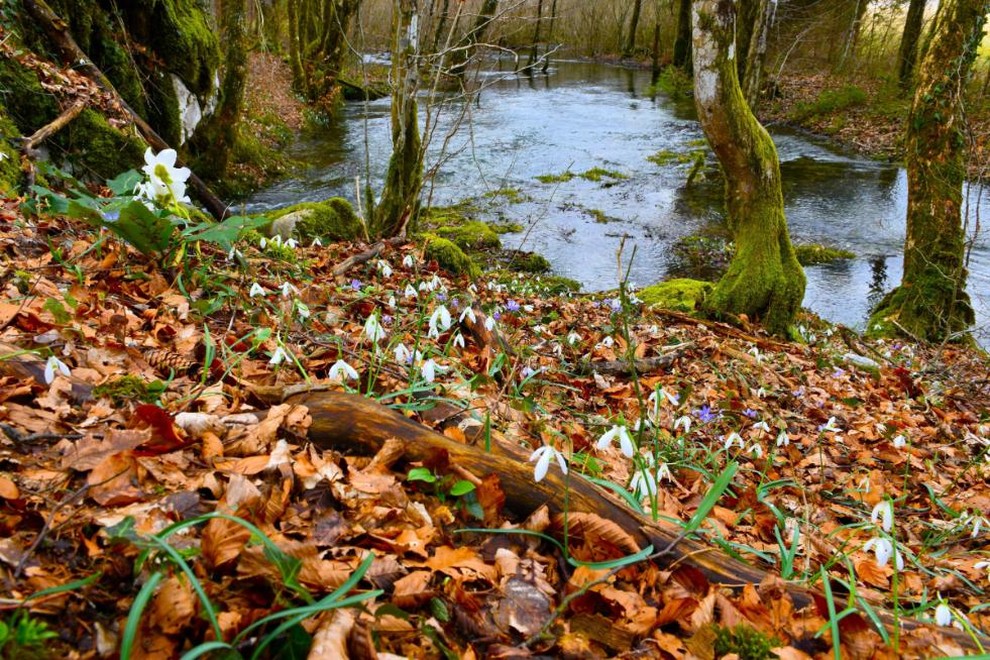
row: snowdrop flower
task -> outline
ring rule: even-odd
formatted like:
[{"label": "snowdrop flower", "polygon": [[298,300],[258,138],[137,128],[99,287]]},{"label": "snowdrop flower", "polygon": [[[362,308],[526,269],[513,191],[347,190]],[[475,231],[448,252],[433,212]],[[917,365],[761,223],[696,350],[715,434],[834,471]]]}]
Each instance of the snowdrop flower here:
[{"label": "snowdrop flower", "polygon": [[987,571],[987,577],[990,581],[990,561],[981,561],[974,564],[973,568],[976,570],[983,570]]},{"label": "snowdrop flower", "polygon": [[315,237],[317,238],[314,238],[311,244],[312,247],[322,247],[322,243],[319,237]]},{"label": "snowdrop flower", "polygon": [[903,449],[906,445],[906,440],[904,435],[897,435],[893,440],[893,446],[897,449]]},{"label": "snowdrop flower", "polygon": [[393,295],[388,298],[387,304],[389,308],[393,309],[395,308],[397,303],[396,299],[394,295]]},{"label": "snowdrop flower", "polygon": [[285,246],[291,249],[294,249],[298,247],[298,241],[294,238],[291,237],[284,242]]},{"label": "snowdrop flower", "polygon": [[752,427],[753,429],[761,431],[768,433],[770,432],[770,427],[766,421],[761,420],[753,424]]},{"label": "snowdrop flower", "polygon": [[406,364],[410,362],[412,357],[412,354],[404,344],[400,342],[394,349],[395,361],[401,364]]},{"label": "snowdrop flower", "polygon": [[951,625],[953,620],[953,614],[948,604],[943,601],[935,608],[935,613],[934,618],[937,625],[945,627]]},{"label": "snowdrop flower", "polygon": [[636,471],[632,478],[629,485],[629,489],[640,499],[647,497],[655,497],[657,493],[657,482],[655,476],[648,468],[644,467]]},{"label": "snowdrop flower", "polygon": [[613,439],[619,438],[620,450],[622,454],[629,458],[633,457],[635,451],[633,441],[627,429],[624,425],[613,425],[611,429],[602,435],[596,443],[596,447],[601,450],[610,446]]},{"label": "snowdrop flower", "polygon": [[69,367],[58,358],[53,355],[47,359],[44,372],[44,376],[46,384],[50,384],[54,381],[56,371],[65,377],[69,377],[71,373]]},{"label": "snowdrop flower", "polygon": [[364,334],[374,343],[384,338],[386,334],[379,321],[377,313],[374,313],[369,316],[364,325]]},{"label": "snowdrop flower", "polygon": [[293,294],[299,294],[299,289],[289,282],[284,282],[281,286],[280,284],[281,295],[286,298]]},{"label": "snowdrop flower", "polygon": [[434,290],[439,289],[442,291],[446,289],[442,281],[435,273],[429,282],[429,287],[431,291]]},{"label": "snowdrop flower", "polygon": [[346,379],[357,380],[359,376],[356,370],[345,361],[339,358],[330,368],[328,374],[328,378],[333,381],[343,382]]},{"label": "snowdrop flower", "polygon": [[307,305],[302,302],[298,300],[294,300],[294,306],[296,311],[300,318],[304,320],[309,318],[311,314],[310,310]]},{"label": "snowdrop flower", "polygon": [[753,454],[757,458],[762,458],[763,454],[763,450],[761,445],[755,443],[749,448],[749,452]]},{"label": "snowdrop flower", "polygon": [[490,332],[493,331],[496,326],[496,319],[493,317],[486,317],[484,324],[485,328]]},{"label": "snowdrop flower", "polygon": [[228,252],[227,259],[232,262],[236,258],[242,258],[243,256],[241,252],[234,247],[231,247],[230,251]]},{"label": "snowdrop flower", "polygon": [[268,241],[267,237],[262,236],[259,241],[259,247],[263,250],[267,247]]},{"label": "snowdrop flower", "polygon": [[409,298],[417,298],[418,296],[416,289],[410,284],[407,284],[404,293],[404,297]]},{"label": "snowdrop flower", "polygon": [[725,441],[724,447],[727,451],[737,444],[740,448],[744,448],[745,446],[744,442],[741,436],[736,432],[732,432],[726,436]]},{"label": "snowdrop flower", "polygon": [[155,155],[149,146],[144,153],[145,164],[142,168],[148,178],[144,192],[150,198],[163,204],[174,203],[191,203],[186,193],[186,183],[191,173],[190,169],[185,167],[176,168],[177,152],[173,149],[165,149]]},{"label": "snowdrop flower", "polygon": [[895,550],[893,544],[889,539],[877,537],[869,540],[862,548],[866,551],[873,551],[875,555],[878,566],[885,566],[891,557],[894,556],[896,566],[898,570],[903,570],[904,566],[903,559],[900,552]]},{"label": "snowdrop flower", "polygon": [[753,355],[757,362],[760,363],[762,359],[762,356],[757,346],[754,346],[748,350],[749,354]]},{"label": "snowdrop flower", "polygon": [[784,446],[788,446],[790,443],[789,437],[785,428],[778,433],[776,440],[776,446],[779,447]]},{"label": "snowdrop flower", "polygon": [[598,346],[607,348],[611,348],[614,344],[614,339],[610,336],[605,336],[598,345]]},{"label": "snowdrop flower", "polygon": [[674,423],[674,431],[676,432],[679,428],[683,426],[685,434],[689,433],[692,422],[691,417],[687,415],[683,415],[676,419]]},{"label": "snowdrop flower", "polygon": [[668,466],[666,463],[661,463],[657,470],[656,478],[658,482],[665,480],[669,481],[673,481],[672,475]]},{"label": "snowdrop flower", "polygon": [[470,320],[471,325],[475,325],[477,323],[477,319],[473,307],[469,305],[466,305],[459,318],[459,322],[464,322],[465,318]]},{"label": "snowdrop flower", "polygon": [[881,527],[886,532],[890,532],[893,526],[893,508],[890,500],[885,500],[878,503],[873,509],[871,515],[871,520],[875,525],[882,519]]},{"label": "snowdrop flower", "polygon": [[278,345],[271,355],[269,362],[270,366],[277,366],[283,362],[291,360],[291,355],[286,351],[282,345]]},{"label": "snowdrop flower", "polygon": [[465,347],[465,341],[463,335],[458,331],[454,336],[452,340],[452,344],[462,349],[466,348]]},{"label": "snowdrop flower", "polygon": [[436,373],[446,371],[447,367],[444,367],[438,364],[431,358],[423,362],[420,367],[420,373],[425,381],[431,383],[435,380]]},{"label": "snowdrop flower", "polygon": [[757,393],[758,398],[762,399],[766,397],[767,393],[767,390],[762,386],[758,388]]},{"label": "snowdrop flower", "polygon": [[402,261],[403,266],[407,268],[412,268],[415,264],[415,257],[411,254],[407,254]]},{"label": "snowdrop flower", "polygon": [[270,242],[276,246],[281,247],[283,243],[283,240],[280,234],[276,234],[270,238]]},{"label": "snowdrop flower", "polygon": [[263,297],[267,295],[266,290],[259,284],[256,282],[252,284],[249,290],[249,296],[252,297],[261,296]]},{"label": "snowdrop flower", "polygon": [[568,470],[566,457],[559,451],[548,445],[544,445],[535,450],[530,456],[529,461],[536,461],[534,472],[534,481],[538,483],[546,476],[552,458],[556,460],[563,474],[567,474]]},{"label": "snowdrop flower", "polygon": [[842,432],[836,425],[836,418],[833,416],[831,416],[826,424],[819,426],[819,432]]},{"label": "snowdrop flower", "polygon": [[[648,429],[652,427],[652,422],[648,417],[646,418],[637,418],[634,423],[632,427],[633,431],[638,433],[641,428]],[[648,459],[652,461],[652,455],[648,455]]]},{"label": "snowdrop flower", "polygon": [[430,286],[430,284],[425,281],[423,281],[419,283],[418,287],[417,287],[419,292],[426,292],[432,290]]},{"label": "snowdrop flower", "polygon": [[566,340],[569,345],[573,346],[581,340],[581,335],[575,332],[571,332],[567,335]]},{"label": "snowdrop flower", "polygon": [[439,305],[434,311],[429,320],[429,326],[428,337],[439,337],[440,333],[449,329],[452,324],[452,319],[450,313],[444,305]]}]

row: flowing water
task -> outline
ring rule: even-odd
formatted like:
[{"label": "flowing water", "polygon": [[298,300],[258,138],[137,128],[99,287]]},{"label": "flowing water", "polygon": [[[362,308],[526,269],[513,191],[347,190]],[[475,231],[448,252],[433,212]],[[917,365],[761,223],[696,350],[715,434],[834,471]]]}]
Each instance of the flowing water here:
[{"label": "flowing water", "polygon": [[[430,121],[435,130],[427,161],[436,167],[429,192],[434,205],[450,204],[478,196],[483,218],[521,223],[525,231],[502,236],[505,246],[539,252],[550,260],[556,273],[579,281],[588,291],[616,288],[618,281],[617,251],[624,239],[624,269],[635,251],[628,277],[640,287],[663,279],[672,261],[671,244],[721,218],[721,190],[714,184],[685,186],[690,164],[671,162],[659,166],[646,158],[663,150],[688,154],[703,136],[690,105],[648,96],[649,72],[582,62],[555,62],[548,75],[520,76],[497,69],[481,73],[482,92],[471,104],[449,102]],[[844,154],[792,132],[770,128],[780,155],[787,219],[794,242],[820,243],[853,251],[857,258],[806,268],[808,284],[804,305],[829,320],[862,330],[871,304],[900,281],[907,192],[905,171],[898,166]],[[256,211],[339,194],[354,200],[355,176],[380,187],[390,151],[389,100],[347,104],[332,127],[304,137],[293,148],[293,155],[311,164],[307,172],[257,193],[246,204],[246,211]],[[984,346],[990,338],[990,239],[977,231],[970,257],[969,291],[977,312],[977,329]],[[990,191],[974,185],[967,188],[970,227],[990,216]],[[581,173],[597,167],[626,176],[592,181],[579,177],[559,183],[541,184],[536,176],[566,172]],[[522,192],[522,201],[490,193],[511,188]],[[446,140],[455,124],[459,130]]]}]

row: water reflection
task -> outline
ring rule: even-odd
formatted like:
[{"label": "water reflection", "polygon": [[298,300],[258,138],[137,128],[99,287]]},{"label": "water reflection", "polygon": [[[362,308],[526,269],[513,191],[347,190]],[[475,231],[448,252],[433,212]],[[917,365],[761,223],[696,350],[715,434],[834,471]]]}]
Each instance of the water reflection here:
[{"label": "water reflection", "polygon": [[[581,281],[588,291],[617,286],[616,254],[623,236],[628,236],[626,256],[637,247],[631,275],[634,284],[645,285],[661,279],[671,261],[670,246],[679,239],[721,219],[724,205],[717,180],[684,187],[689,165],[674,158],[660,167],[646,159],[657,152],[688,153],[702,137],[689,102],[671,103],[662,95],[649,99],[650,72],[596,64],[554,60],[548,75],[515,75],[510,67],[483,72],[484,93],[468,109],[455,102],[439,109],[437,134],[426,160],[437,169],[428,191],[434,204],[447,204],[478,196],[480,216],[507,219],[525,225],[524,233],[503,237],[507,246],[538,251],[550,259],[558,273]],[[792,238],[797,242],[816,242],[852,250],[857,259],[809,268],[805,305],[831,320],[862,329],[870,306],[900,280],[907,183],[902,168],[837,152],[797,134],[775,129],[772,133],[780,154],[787,215]],[[279,183],[248,201],[250,211],[338,194],[354,198],[355,176],[379,188],[390,151],[389,102],[385,100],[347,105],[334,125],[318,135],[307,135],[294,148],[294,154],[313,164],[299,179]],[[980,325],[990,325],[990,246],[985,236],[976,237],[970,259],[970,290]],[[596,166],[614,171],[627,178],[597,182],[577,179],[547,186],[536,181],[538,175],[586,171]],[[528,201],[507,205],[482,195],[500,188],[517,188]],[[972,218],[986,217],[990,203],[973,193]],[[463,128],[440,150],[441,139],[466,112]]]}]

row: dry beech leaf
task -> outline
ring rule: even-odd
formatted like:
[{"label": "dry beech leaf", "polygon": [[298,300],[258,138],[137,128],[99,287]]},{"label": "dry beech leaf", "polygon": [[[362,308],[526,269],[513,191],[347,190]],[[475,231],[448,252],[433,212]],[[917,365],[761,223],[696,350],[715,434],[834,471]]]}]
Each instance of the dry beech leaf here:
[{"label": "dry beech leaf", "polygon": [[355,616],[352,610],[345,608],[340,608],[322,614],[317,629],[313,636],[308,658],[314,660],[321,660],[327,658],[349,658],[347,643],[348,636],[355,624]]},{"label": "dry beech leaf", "polygon": [[8,477],[4,475],[0,475],[0,498],[9,500],[18,499],[20,496],[20,492],[16,484]]},{"label": "dry beech leaf", "polygon": [[[593,513],[573,512],[567,516],[568,538],[574,558],[584,561],[601,561],[614,559],[641,551],[634,538],[616,523]],[[558,513],[553,519],[555,529],[563,529],[564,516]]]},{"label": "dry beech leaf", "polygon": [[412,609],[421,606],[432,598],[434,594],[433,590],[429,587],[433,574],[429,570],[414,571],[395,581],[393,585],[394,589],[392,601],[397,607],[404,609]]},{"label": "dry beech leaf", "polygon": [[201,550],[206,563],[214,570],[219,570],[231,565],[237,560],[251,536],[251,532],[243,526],[233,521],[222,518],[212,518],[207,523],[203,531],[201,541]]},{"label": "dry beech leaf", "polygon": [[163,582],[156,593],[149,616],[149,622],[165,634],[173,635],[178,633],[189,624],[196,612],[196,598],[184,575],[174,575]]}]

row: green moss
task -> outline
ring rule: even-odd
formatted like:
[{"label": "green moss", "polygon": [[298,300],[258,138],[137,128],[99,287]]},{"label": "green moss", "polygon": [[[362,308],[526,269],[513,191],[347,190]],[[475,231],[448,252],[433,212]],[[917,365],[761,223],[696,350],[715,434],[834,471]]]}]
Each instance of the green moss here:
[{"label": "green moss", "polygon": [[198,94],[208,94],[213,91],[215,74],[220,64],[220,51],[215,27],[210,22],[199,0],[153,0],[153,5],[150,35],[151,45],[165,63],[167,70],[178,75],[192,91]]},{"label": "green moss", "polygon": [[85,109],[75,120],[54,136],[53,141],[65,150],[67,160],[74,164],[76,175],[82,178],[92,178],[100,181],[112,178],[126,170],[139,167],[143,162],[143,156],[146,146],[135,134],[112,127],[103,116],[91,109]]},{"label": "green moss", "polygon": [[15,59],[0,56],[0,103],[5,109],[8,117],[16,126],[20,134],[29,135],[55,118],[60,112],[53,96],[42,88],[34,72],[19,64]]},{"label": "green moss", "polygon": [[825,263],[829,263],[840,260],[856,258],[853,252],[844,249],[834,248],[819,244],[801,244],[794,246],[795,253],[799,263],[803,266],[813,265]]},{"label": "green moss", "polygon": [[14,124],[6,114],[2,105],[0,105],[0,195],[13,196],[17,194],[17,190],[21,184],[20,157],[18,151],[11,145],[10,138],[20,136],[20,132]]},{"label": "green moss", "polygon": [[517,188],[506,187],[486,192],[484,196],[491,199],[500,198],[506,202],[512,204],[516,204],[531,200],[529,196],[523,193]]},{"label": "green moss", "polygon": [[610,222],[611,218],[605,214],[605,212],[599,209],[591,208],[585,208],[584,211],[590,215],[594,219],[596,223],[605,224]]},{"label": "green moss", "polygon": [[765,660],[779,657],[771,650],[782,645],[781,641],[743,624],[731,628],[716,626],[714,649],[716,658],[731,654],[735,654],[741,660]]},{"label": "green moss", "polygon": [[691,76],[679,67],[675,66],[668,66],[661,73],[656,83],[647,90],[647,94],[651,96],[655,95],[658,91],[663,93],[673,100],[689,100],[693,95],[693,81]]},{"label": "green moss", "polygon": [[492,230],[498,234],[517,233],[524,231],[524,227],[522,224],[513,222],[489,222],[488,225]]},{"label": "green moss", "polygon": [[179,100],[170,76],[161,74],[153,77],[147,86],[149,110],[147,114],[147,119],[166,142],[171,145],[179,145],[182,141],[182,119],[180,115]]},{"label": "green moss", "polygon": [[539,285],[543,287],[548,294],[555,295],[559,295],[579,292],[582,288],[581,283],[575,280],[561,276],[543,276],[538,278]]},{"label": "green moss", "polygon": [[165,389],[165,385],[160,381],[147,382],[138,376],[126,375],[95,387],[93,393],[95,397],[100,398],[105,397],[110,399],[117,405],[128,402],[135,401],[150,403],[156,401]]},{"label": "green moss", "polygon": [[713,289],[713,283],[684,278],[670,280],[649,286],[636,294],[647,306],[686,312],[694,312]]},{"label": "green moss", "polygon": [[822,91],[813,103],[802,102],[797,104],[791,118],[797,121],[805,120],[813,116],[829,114],[842,111],[851,107],[864,105],[868,99],[866,92],[855,85],[847,85],[838,89],[830,89]]},{"label": "green moss", "polygon": [[434,260],[443,268],[454,275],[467,275],[473,278],[481,276],[481,269],[457,244],[447,239],[435,235],[427,234],[423,236],[427,241],[424,251],[424,255],[427,260]]},{"label": "green moss", "polygon": [[628,179],[628,176],[620,172],[606,169],[598,167],[594,167],[578,175],[582,178],[589,181],[598,182],[602,181],[603,178],[608,178],[614,180],[619,180]]},{"label": "green moss", "polygon": [[549,272],[552,267],[550,263],[546,258],[539,254],[534,252],[511,251],[511,258],[509,262],[509,268],[518,272],[535,273],[539,274]]},{"label": "green moss", "polygon": [[567,182],[573,179],[576,175],[570,171],[566,171],[559,174],[545,174],[536,176],[535,178],[542,183],[546,184]]},{"label": "green moss", "polygon": [[364,235],[363,224],[348,201],[338,196],[322,202],[305,202],[287,207],[267,214],[273,221],[269,231],[271,235],[277,234],[286,239],[293,236],[307,243],[318,237],[322,241],[356,240]]},{"label": "green moss", "polygon": [[680,152],[667,149],[659,151],[652,155],[647,157],[648,161],[660,166],[665,166],[672,163],[685,164],[692,162],[693,157],[691,152]]},{"label": "green moss", "polygon": [[453,226],[441,226],[435,228],[435,234],[452,241],[463,250],[478,250],[493,249],[501,247],[501,242],[498,236],[486,223],[478,221],[467,221],[462,224]]}]

